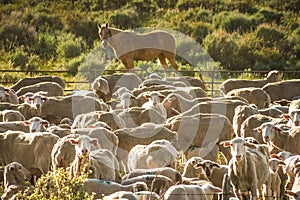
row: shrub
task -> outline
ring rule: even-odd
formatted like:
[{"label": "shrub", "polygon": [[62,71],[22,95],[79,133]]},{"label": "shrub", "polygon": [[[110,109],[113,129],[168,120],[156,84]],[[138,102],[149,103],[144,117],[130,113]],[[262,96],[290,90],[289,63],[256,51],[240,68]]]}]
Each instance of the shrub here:
[{"label": "shrub", "polygon": [[138,27],[138,17],[135,12],[134,10],[130,9],[129,10],[125,10],[121,11],[119,10],[114,12],[109,18],[109,20],[112,25],[122,29],[128,29]]},{"label": "shrub", "polygon": [[178,0],[154,0],[154,2],[159,6],[157,7],[164,8],[173,8],[175,7]]},{"label": "shrub", "polygon": [[216,29],[222,28],[223,29],[230,33],[235,32],[244,33],[250,31],[252,26],[252,22],[249,17],[249,16],[233,11],[235,12],[223,12],[216,14],[213,18],[213,24]]},{"label": "shrub", "polygon": [[13,67],[20,67],[21,70],[24,71],[27,64],[29,60],[29,59],[27,55],[22,49],[18,49],[11,57],[11,59]]},{"label": "shrub", "polygon": [[104,8],[109,10],[113,10],[118,9],[125,5],[130,1],[126,0],[104,0]]},{"label": "shrub", "polygon": [[40,32],[44,32],[46,31],[50,32],[54,32],[57,30],[62,30],[64,25],[63,24],[60,17],[51,14],[43,13],[39,13],[35,14],[32,20],[32,24],[34,25],[36,30]]},{"label": "shrub", "polygon": [[0,29],[0,41],[6,50],[12,50],[16,48],[17,47],[23,46],[26,48],[31,46],[36,42],[37,36],[35,29],[27,24],[23,24],[15,23],[11,23],[3,25]]},{"label": "shrub", "polygon": [[74,76],[78,73],[78,69],[81,64],[84,60],[84,56],[80,56],[75,58],[74,58],[69,61],[66,67],[67,69],[67,73],[73,76]]},{"label": "shrub", "polygon": [[57,170],[56,176],[50,171],[46,174],[41,176],[37,181],[33,190],[31,189],[27,190],[18,193],[18,198],[21,199],[45,200],[50,199],[67,199],[80,200],[84,199],[89,200],[93,199],[93,197],[88,195],[83,189],[83,184],[88,175],[83,174],[75,178],[70,179],[68,171],[61,168]]},{"label": "shrub", "polygon": [[272,9],[268,8],[262,8],[255,14],[254,14],[252,18],[256,25],[258,25],[263,23],[267,23],[271,24],[274,23],[278,25],[279,25],[283,16],[283,14],[282,13]]},{"label": "shrub", "polygon": [[264,24],[262,24],[258,26],[255,32],[257,38],[261,39],[261,42],[264,46],[271,47],[277,46],[278,44],[282,43],[285,38],[285,33],[279,29],[276,25]]},{"label": "shrub", "polygon": [[212,26],[211,28],[210,24],[203,22],[192,22],[190,23],[183,23],[179,26],[178,30],[183,33],[188,35],[194,38],[198,43],[202,44],[203,39],[212,31]]},{"label": "shrub", "polygon": [[34,46],[33,48],[33,52],[38,55],[42,57],[40,58],[46,59],[55,58],[57,54],[56,53],[57,42],[56,38],[53,34],[45,33],[40,33],[38,37],[38,41],[37,42]]},{"label": "shrub", "polygon": [[57,53],[67,59],[76,57],[80,55],[83,51],[84,45],[82,38],[77,38],[73,35],[71,34],[67,34],[67,35],[63,37],[63,36],[60,37],[57,49]]}]

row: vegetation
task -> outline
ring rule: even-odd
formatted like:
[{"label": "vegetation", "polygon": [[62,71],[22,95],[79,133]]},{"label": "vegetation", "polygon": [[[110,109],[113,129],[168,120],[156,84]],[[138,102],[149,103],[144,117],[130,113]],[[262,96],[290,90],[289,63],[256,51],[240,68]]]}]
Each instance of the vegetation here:
[{"label": "vegetation", "polygon": [[[177,37],[177,50],[189,49],[189,54],[178,55],[177,61],[181,63],[180,70],[192,69],[197,70],[201,69],[244,70],[264,70],[277,69],[282,71],[287,70],[300,70],[300,24],[299,16],[300,0],[275,1],[245,0],[219,0],[215,1],[203,0],[86,0],[79,1],[73,0],[41,1],[37,0],[2,0],[0,10],[0,69],[19,69],[23,71],[42,70],[65,70],[68,74],[68,78],[72,79],[76,75],[91,81],[97,74],[91,76],[86,73],[78,74],[87,70],[102,68],[99,73],[105,69],[125,69],[116,60],[111,50],[104,51],[97,35],[97,24],[107,22],[113,27],[136,30],[142,27],[153,27],[157,29],[164,29],[178,31],[206,49],[199,50],[189,46],[192,41]],[[140,68],[148,64],[144,62],[139,62]],[[154,65],[153,70],[161,68]]]}]

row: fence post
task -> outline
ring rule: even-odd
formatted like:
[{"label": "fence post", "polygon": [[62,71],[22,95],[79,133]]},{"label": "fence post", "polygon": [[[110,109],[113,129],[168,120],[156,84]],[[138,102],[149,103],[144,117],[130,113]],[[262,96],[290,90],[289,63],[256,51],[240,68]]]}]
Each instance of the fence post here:
[{"label": "fence post", "polygon": [[216,71],[212,70],[211,79],[211,97],[214,97],[214,80],[215,72]]}]

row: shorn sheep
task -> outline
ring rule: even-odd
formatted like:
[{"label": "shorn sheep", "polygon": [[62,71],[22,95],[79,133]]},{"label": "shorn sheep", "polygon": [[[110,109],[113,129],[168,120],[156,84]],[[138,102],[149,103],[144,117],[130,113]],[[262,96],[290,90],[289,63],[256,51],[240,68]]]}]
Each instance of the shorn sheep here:
[{"label": "shorn sheep", "polygon": [[[242,199],[242,196],[250,196],[252,200],[257,199],[258,195],[257,191],[262,185],[266,183],[269,177],[268,157],[267,156],[264,148],[259,146],[258,147],[253,144],[246,142],[243,138],[237,137],[229,141],[226,141],[222,143],[225,147],[230,147],[232,155],[232,158],[229,163],[229,171],[230,181],[234,189],[235,196],[240,199]],[[267,185],[267,191],[269,191],[269,186]],[[269,196],[268,192],[265,196]]]}]

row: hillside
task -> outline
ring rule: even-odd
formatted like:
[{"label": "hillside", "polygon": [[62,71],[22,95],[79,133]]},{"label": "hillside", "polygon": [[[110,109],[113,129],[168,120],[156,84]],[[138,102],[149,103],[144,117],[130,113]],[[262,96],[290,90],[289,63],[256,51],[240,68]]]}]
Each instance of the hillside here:
[{"label": "hillside", "polygon": [[[182,50],[188,47],[191,51],[190,58],[200,60],[210,57],[212,65],[218,69],[233,70],[268,70],[272,69],[285,70],[300,70],[300,32],[299,21],[300,0],[277,1],[245,0],[219,0],[215,1],[203,0],[84,0],[46,0],[42,1],[36,0],[2,0],[0,4],[1,15],[0,36],[0,69],[20,69],[25,71],[38,70],[67,70],[70,77],[75,76],[79,70],[85,70],[96,69],[108,65],[102,62],[103,52],[97,33],[97,24],[108,22],[112,27],[135,30],[140,28],[151,27],[176,31],[191,38],[195,42],[203,47],[206,51],[199,50],[191,48],[186,40],[177,41],[177,49]],[[198,67],[183,57],[178,56],[177,60],[180,64],[180,69],[194,69]],[[110,53],[111,68],[121,68]]]}]

